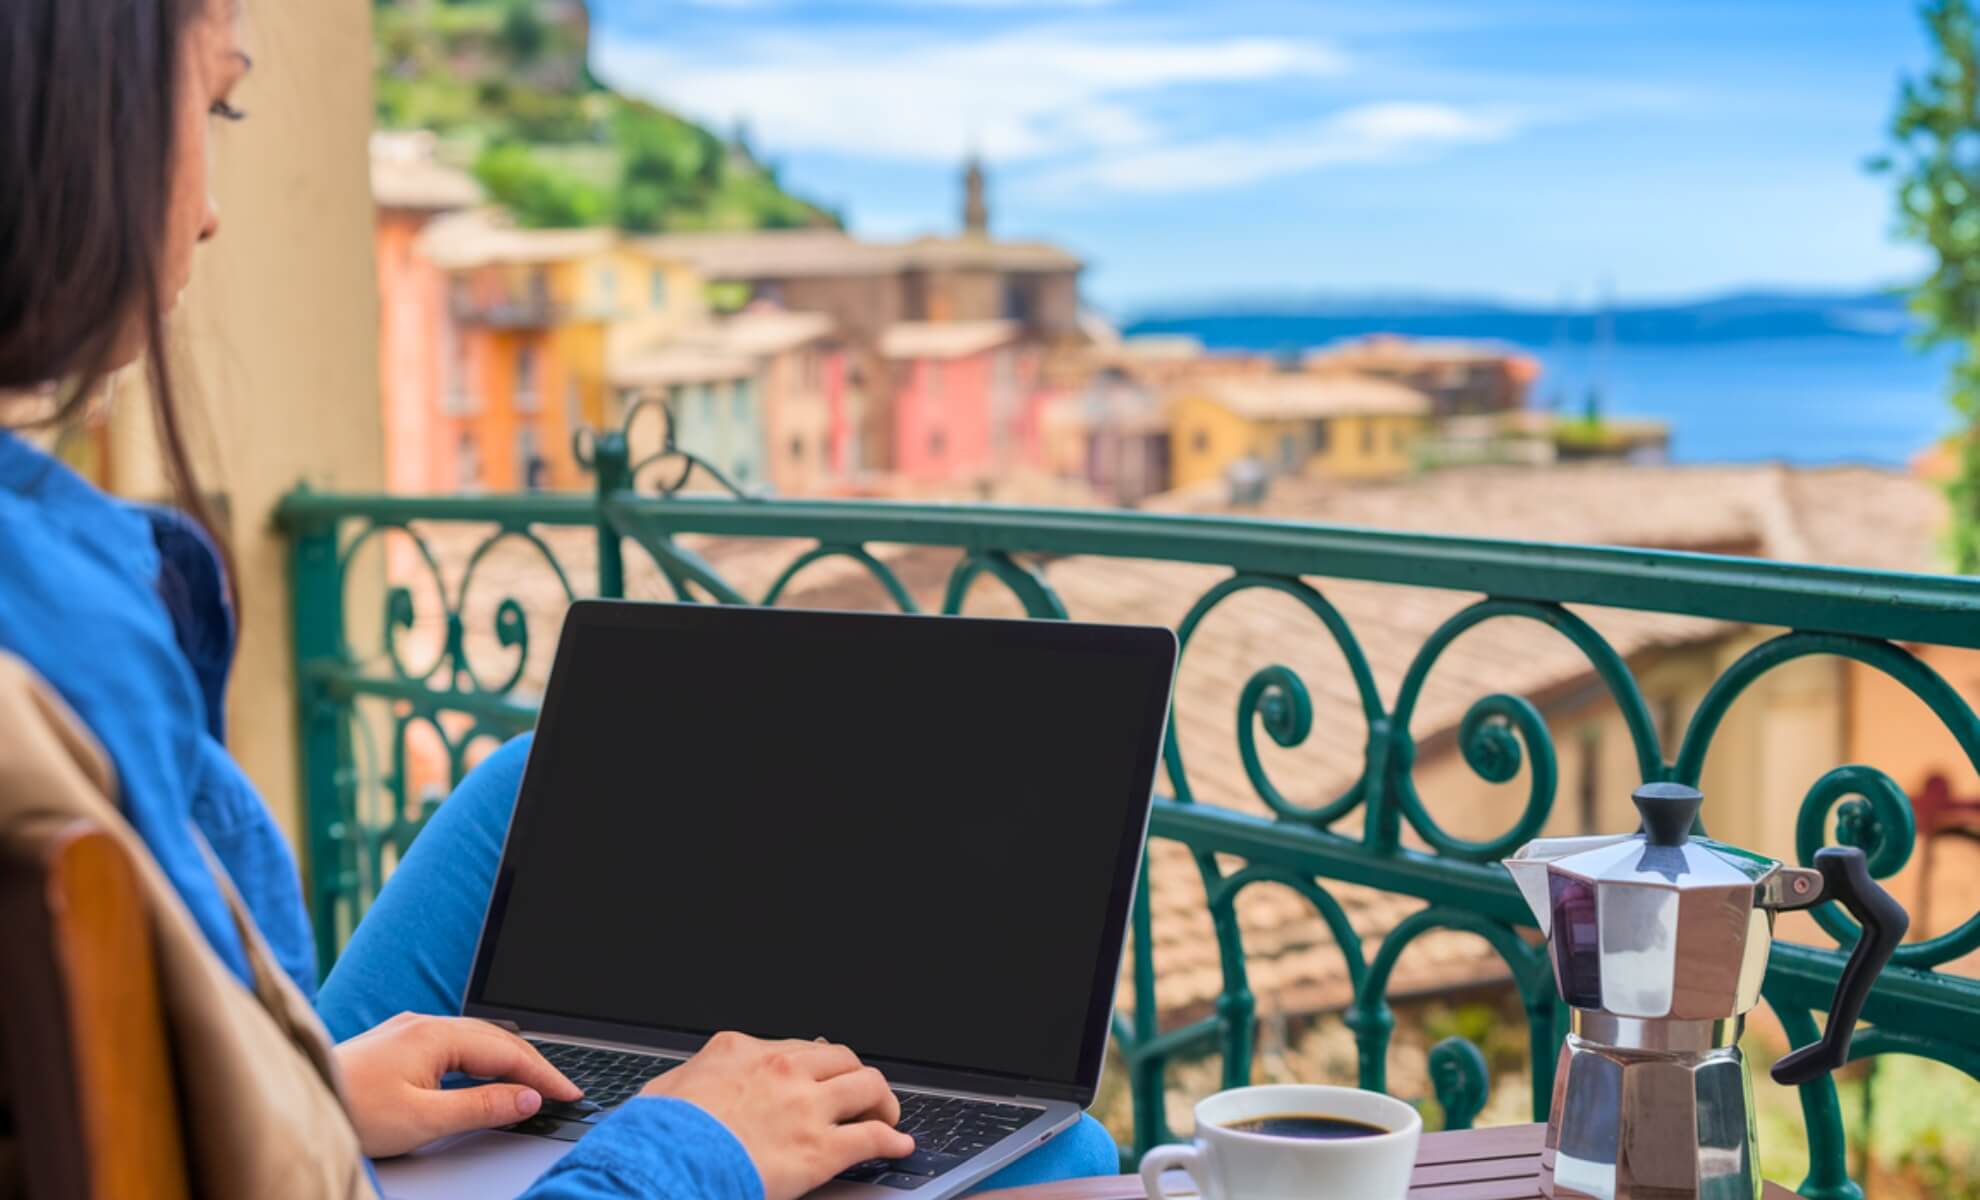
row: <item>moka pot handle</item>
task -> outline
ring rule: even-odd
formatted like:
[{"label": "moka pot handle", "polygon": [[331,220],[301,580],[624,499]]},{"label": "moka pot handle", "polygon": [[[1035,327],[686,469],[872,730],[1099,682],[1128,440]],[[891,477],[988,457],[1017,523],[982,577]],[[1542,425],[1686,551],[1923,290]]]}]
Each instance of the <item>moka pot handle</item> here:
[{"label": "moka pot handle", "polygon": [[1829,847],[1816,851],[1813,865],[1823,875],[1823,891],[1809,903],[1833,898],[1861,925],[1861,934],[1841,974],[1823,1034],[1819,1040],[1795,1050],[1774,1063],[1770,1074],[1777,1083],[1792,1087],[1807,1084],[1844,1065],[1855,1026],[1873,985],[1908,931],[1909,916],[1902,906],[1870,876],[1864,852],[1855,847]]}]

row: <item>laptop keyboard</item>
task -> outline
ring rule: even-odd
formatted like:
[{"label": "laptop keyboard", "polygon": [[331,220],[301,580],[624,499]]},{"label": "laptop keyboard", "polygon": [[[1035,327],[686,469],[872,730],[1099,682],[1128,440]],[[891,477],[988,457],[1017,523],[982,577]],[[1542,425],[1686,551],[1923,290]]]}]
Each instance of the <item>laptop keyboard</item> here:
[{"label": "laptop keyboard", "polygon": [[586,1093],[576,1102],[559,1102],[546,1097],[538,1114],[505,1130],[569,1141],[579,1140],[599,1118],[637,1094],[649,1080],[680,1064],[682,1060],[626,1051],[533,1039],[527,1039],[549,1062]]},{"label": "laptop keyboard", "polygon": [[[916,1151],[905,1159],[876,1159],[856,1164],[837,1178],[910,1191],[968,1161],[1045,1112],[1039,1107],[914,1092],[895,1092],[903,1110],[898,1128],[916,1138]],[[603,1116],[638,1093],[649,1080],[680,1064],[682,1060],[634,1052],[535,1039],[528,1040],[547,1060],[586,1093],[576,1102],[545,1101],[538,1114],[506,1130],[572,1142],[579,1139]]]},{"label": "laptop keyboard", "polygon": [[839,1179],[907,1190],[914,1189],[968,1161],[1045,1112],[1038,1107],[920,1093],[896,1091],[903,1112],[897,1128],[915,1137],[916,1151],[904,1159],[869,1159],[839,1174]]}]

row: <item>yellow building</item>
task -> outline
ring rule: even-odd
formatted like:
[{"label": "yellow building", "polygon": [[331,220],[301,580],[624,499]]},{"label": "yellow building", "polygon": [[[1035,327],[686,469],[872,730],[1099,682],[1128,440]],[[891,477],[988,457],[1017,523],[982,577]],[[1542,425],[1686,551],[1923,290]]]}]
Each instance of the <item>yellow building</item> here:
[{"label": "yellow building", "polygon": [[428,490],[570,488],[584,483],[571,451],[571,436],[579,426],[600,426],[608,419],[609,365],[615,347],[656,337],[706,316],[704,286],[690,267],[655,257],[608,229],[527,230],[510,227],[487,213],[473,212],[435,222],[423,237],[422,250],[447,276],[447,300],[440,330],[440,396],[422,398],[442,413],[441,449]]},{"label": "yellow building", "polygon": [[1248,459],[1279,475],[1302,473],[1345,479],[1381,478],[1403,474],[1413,466],[1413,449],[1427,422],[1431,400],[1420,391],[1396,383],[1356,376],[1319,376],[1290,372],[1202,377],[1180,384],[1169,406],[1174,486],[1183,487],[1219,479],[1234,465]]}]

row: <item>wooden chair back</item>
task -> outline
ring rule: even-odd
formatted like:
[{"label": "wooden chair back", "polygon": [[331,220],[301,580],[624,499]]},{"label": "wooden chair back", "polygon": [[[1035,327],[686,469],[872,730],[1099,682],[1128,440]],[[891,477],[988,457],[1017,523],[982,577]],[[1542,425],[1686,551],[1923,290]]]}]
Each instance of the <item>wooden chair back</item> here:
[{"label": "wooden chair back", "polygon": [[0,1194],[23,1182],[31,1200],[184,1200],[191,1192],[150,928],[135,872],[125,850],[107,830],[80,820],[43,836],[0,847],[0,1139],[11,1135],[21,1181],[0,1180]]}]

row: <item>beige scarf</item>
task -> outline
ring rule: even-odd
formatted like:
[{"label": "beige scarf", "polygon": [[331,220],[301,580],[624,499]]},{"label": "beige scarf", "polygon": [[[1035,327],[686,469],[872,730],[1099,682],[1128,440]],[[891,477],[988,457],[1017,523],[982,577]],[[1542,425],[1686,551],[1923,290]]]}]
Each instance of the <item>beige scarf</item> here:
[{"label": "beige scarf", "polygon": [[[117,836],[132,861],[148,912],[192,1191],[213,1200],[351,1200],[375,1196],[345,1105],[328,1034],[308,1003],[280,968],[218,863],[209,855],[252,966],[252,989],[244,987],[213,952],[185,906],[116,804],[116,779],[103,751],[61,700],[17,659],[0,653],[0,841],[43,835],[84,818]],[[0,1197],[24,1190],[7,1132],[0,1132]]]}]

